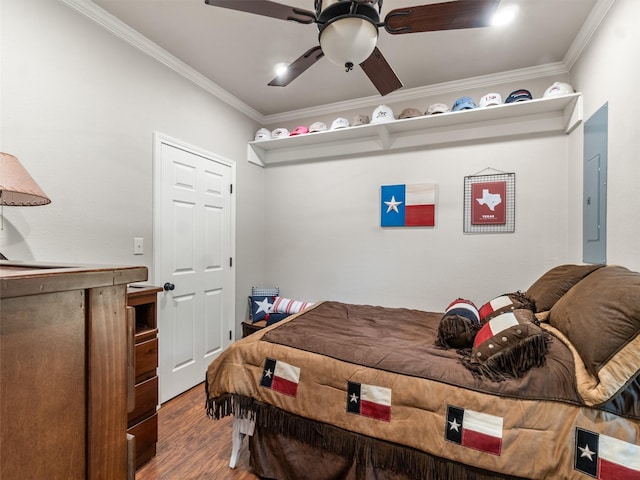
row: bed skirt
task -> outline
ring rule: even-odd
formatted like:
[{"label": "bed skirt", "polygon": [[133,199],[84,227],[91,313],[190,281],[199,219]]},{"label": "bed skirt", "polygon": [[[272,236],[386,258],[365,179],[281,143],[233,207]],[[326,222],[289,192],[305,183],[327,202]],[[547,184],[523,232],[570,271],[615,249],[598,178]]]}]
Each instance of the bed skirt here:
[{"label": "bed skirt", "polygon": [[[442,480],[453,479],[476,480],[502,480],[519,478],[499,474],[453,462],[421,452],[413,452],[423,457],[420,462],[425,468],[418,473],[409,465],[399,466],[398,471],[380,467],[374,454],[370,451],[363,456],[348,458],[319,447],[308,444],[262,426],[257,423],[254,434],[249,440],[250,462],[253,472],[262,479],[275,479],[280,480],[295,479],[316,480]],[[414,470],[411,474],[406,470]]]},{"label": "bed skirt", "polygon": [[482,480],[515,479],[519,478],[503,475],[448,460],[408,447],[373,438],[292,414],[254,399],[237,395],[227,395],[207,403],[208,415],[217,419],[228,415],[255,420],[255,430],[250,440],[250,460],[252,468],[261,478],[283,480],[302,478],[306,480],[430,480],[453,479]]}]

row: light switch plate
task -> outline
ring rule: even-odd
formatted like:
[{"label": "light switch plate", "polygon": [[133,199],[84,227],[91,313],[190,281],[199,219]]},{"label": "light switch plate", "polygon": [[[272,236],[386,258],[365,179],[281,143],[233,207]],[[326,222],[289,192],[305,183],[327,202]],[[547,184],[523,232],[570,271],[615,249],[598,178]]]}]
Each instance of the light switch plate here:
[{"label": "light switch plate", "polygon": [[144,252],[144,243],[143,238],[139,237],[135,237],[137,238],[134,238],[134,255],[142,255]]}]

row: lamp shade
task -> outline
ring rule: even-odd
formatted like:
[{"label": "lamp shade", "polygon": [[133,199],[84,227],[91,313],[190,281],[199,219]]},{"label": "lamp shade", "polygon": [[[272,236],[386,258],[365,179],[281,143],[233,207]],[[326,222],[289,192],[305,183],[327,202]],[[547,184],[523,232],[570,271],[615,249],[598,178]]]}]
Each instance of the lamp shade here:
[{"label": "lamp shade", "polygon": [[51,203],[50,199],[42,190],[15,156],[6,153],[0,152],[0,205],[15,206],[30,206],[45,205]]},{"label": "lamp shade", "polygon": [[358,65],[366,60],[372,53],[376,46],[378,35],[377,27],[368,20],[361,18],[341,18],[334,21],[328,25],[322,31],[320,35],[320,45],[325,56],[332,62],[343,67],[348,64],[354,65]]}]

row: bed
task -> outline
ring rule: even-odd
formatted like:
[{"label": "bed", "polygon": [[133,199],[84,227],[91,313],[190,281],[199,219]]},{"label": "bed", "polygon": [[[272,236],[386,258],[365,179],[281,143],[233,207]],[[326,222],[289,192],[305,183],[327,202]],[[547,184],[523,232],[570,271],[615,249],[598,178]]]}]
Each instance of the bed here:
[{"label": "bed", "polygon": [[249,434],[251,466],[259,477],[282,479],[481,479],[504,478],[551,479],[640,479],[640,274],[616,265],[560,265],[545,273],[525,291],[499,295],[481,305],[485,315],[473,329],[458,329],[458,334],[471,334],[471,345],[455,349],[442,340],[444,324],[455,308],[434,312],[323,301],[237,342],[210,364],[206,376],[207,414],[215,419],[234,414],[234,455],[244,434]]}]

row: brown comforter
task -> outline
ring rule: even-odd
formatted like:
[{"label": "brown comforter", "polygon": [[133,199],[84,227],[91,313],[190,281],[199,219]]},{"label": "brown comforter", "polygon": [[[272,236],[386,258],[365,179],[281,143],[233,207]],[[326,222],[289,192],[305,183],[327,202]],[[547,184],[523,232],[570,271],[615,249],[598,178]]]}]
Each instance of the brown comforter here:
[{"label": "brown comforter", "polygon": [[[509,475],[530,478],[585,478],[585,469],[591,468],[578,441],[578,432],[585,431],[621,441],[635,455],[640,434],[637,399],[633,392],[622,400],[615,398],[598,408],[586,407],[577,392],[572,352],[558,339],[554,337],[544,367],[531,369],[523,378],[498,383],[476,378],[460,363],[460,355],[454,351],[438,349],[434,344],[440,314],[419,311],[323,302],[304,312],[233,344],[210,365],[207,374],[207,390],[210,412],[244,414],[253,410],[276,417],[275,412],[282,412],[279,425],[282,430],[298,428],[289,420],[294,417],[301,423],[309,422],[317,430],[319,425],[331,425],[334,431],[350,432],[358,438],[373,438],[458,462]],[[281,383],[275,383],[278,376],[284,377]]]}]

